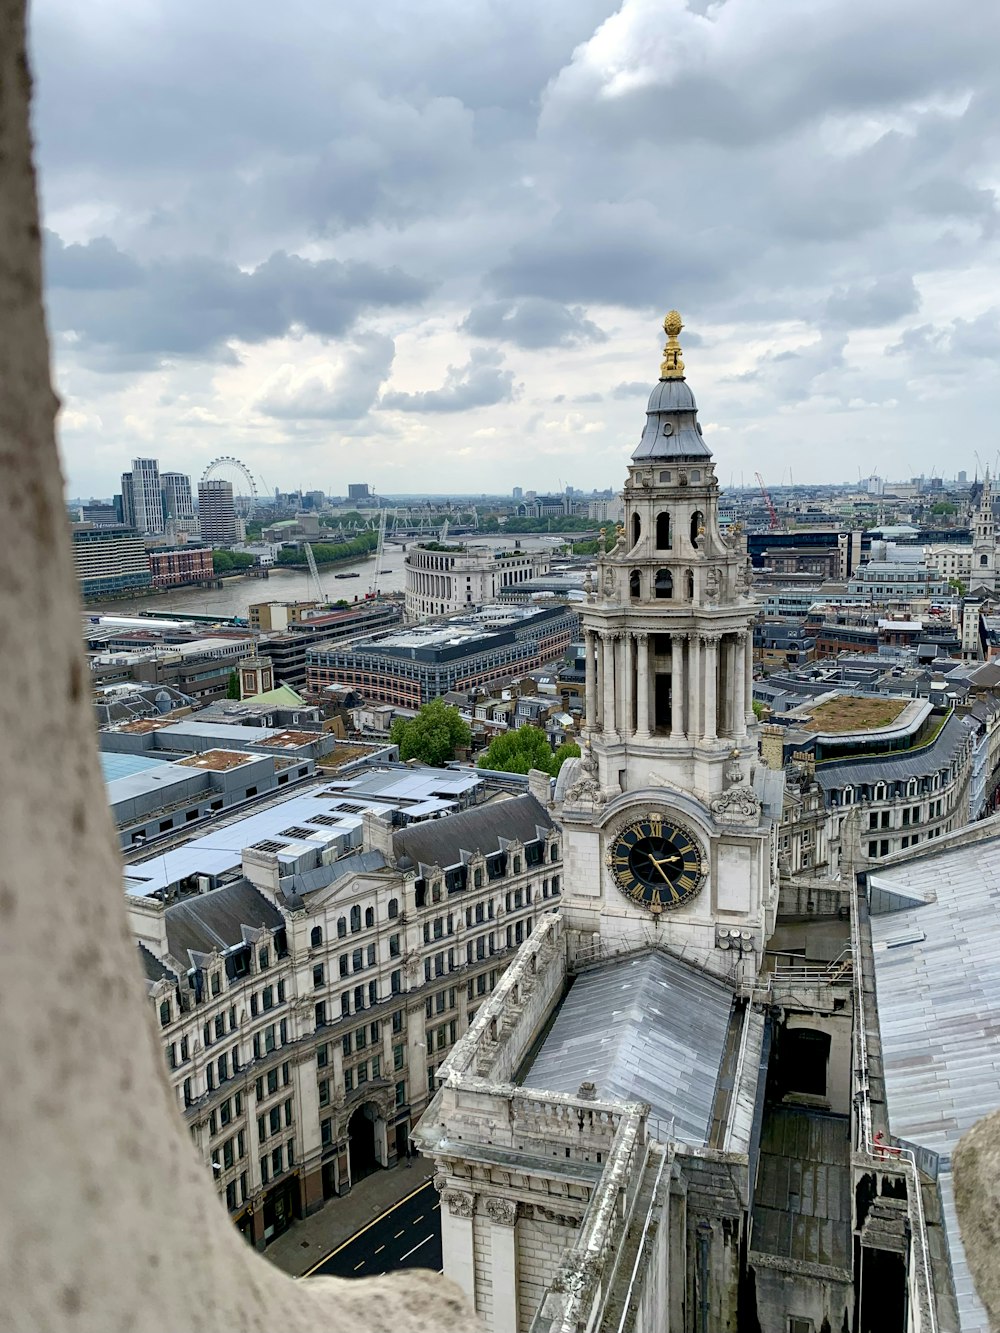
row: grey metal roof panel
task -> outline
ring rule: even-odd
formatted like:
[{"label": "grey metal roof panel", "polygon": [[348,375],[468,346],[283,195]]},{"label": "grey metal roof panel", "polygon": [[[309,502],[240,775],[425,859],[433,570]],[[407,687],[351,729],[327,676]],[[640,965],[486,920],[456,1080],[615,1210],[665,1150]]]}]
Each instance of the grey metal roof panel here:
[{"label": "grey metal roof panel", "polygon": [[177,903],[165,909],[168,951],[178,961],[186,959],[189,952],[220,952],[243,943],[242,927],[277,929],[284,925],[284,916],[247,880],[240,880],[203,895]]},{"label": "grey metal roof panel", "polygon": [[490,854],[499,851],[504,843],[516,840],[526,843],[536,840],[554,826],[552,820],[545,808],[530,793],[505,799],[498,799],[459,813],[409,826],[393,834],[394,855],[401,864],[437,866],[444,868],[461,864],[463,852]]},{"label": "grey metal roof panel", "polygon": [[575,1095],[584,1080],[595,1083],[598,1098],[648,1102],[652,1116],[665,1124],[673,1121],[676,1138],[695,1145],[705,1145],[710,1127],[716,1084],[725,1046],[734,992],[726,983],[661,951],[623,958],[578,976],[573,984],[523,1082],[526,1087]]},{"label": "grey metal roof panel", "polygon": [[291,877],[293,892],[300,896],[325,888],[334,883],[353,874],[361,874],[382,869],[386,867],[386,859],[383,853],[376,849],[343,857],[335,861],[295,875]]},{"label": "grey metal roof panel", "polygon": [[1000,937],[1000,838],[993,838],[900,864],[870,875],[874,903],[884,894],[895,904],[910,898],[914,905],[870,918],[887,1104],[891,1133],[938,1154],[941,1164],[939,1180],[962,1332],[987,1331],[986,1316],[972,1286],[955,1214],[950,1169],[951,1154],[961,1136],[980,1118],[1000,1106]]}]

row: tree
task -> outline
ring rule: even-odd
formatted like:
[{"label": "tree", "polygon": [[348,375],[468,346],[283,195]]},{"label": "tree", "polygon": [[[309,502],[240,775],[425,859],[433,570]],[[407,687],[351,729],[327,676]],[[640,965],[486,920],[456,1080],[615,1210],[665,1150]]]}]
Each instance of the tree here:
[{"label": "tree", "polygon": [[479,761],[479,767],[497,771],[526,774],[533,768],[556,776],[566,758],[580,756],[579,746],[572,742],[563,743],[554,754],[545,735],[540,729],[530,725],[495,736]]},{"label": "tree", "polygon": [[457,749],[471,746],[471,731],[456,709],[438,699],[423,705],[413,719],[397,718],[391,728],[390,741],[398,746],[401,760],[417,759],[429,765],[441,765],[453,758]]},{"label": "tree", "polygon": [[227,684],[226,699],[239,700],[241,696],[239,678],[237,671],[233,670],[229,675]]}]

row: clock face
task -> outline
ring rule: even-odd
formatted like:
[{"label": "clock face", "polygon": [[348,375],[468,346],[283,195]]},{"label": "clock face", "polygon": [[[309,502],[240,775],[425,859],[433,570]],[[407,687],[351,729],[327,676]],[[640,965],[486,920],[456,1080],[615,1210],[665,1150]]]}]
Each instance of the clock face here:
[{"label": "clock face", "polygon": [[704,852],[695,835],[686,827],[660,815],[651,813],[634,821],[619,832],[613,841],[607,860],[618,888],[630,901],[647,908],[655,914],[685,904],[696,896],[704,881]]}]

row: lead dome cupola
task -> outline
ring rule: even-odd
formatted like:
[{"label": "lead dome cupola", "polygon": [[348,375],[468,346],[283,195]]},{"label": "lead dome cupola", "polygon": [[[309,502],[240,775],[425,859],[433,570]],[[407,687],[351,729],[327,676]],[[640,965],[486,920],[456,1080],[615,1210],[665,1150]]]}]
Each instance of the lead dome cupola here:
[{"label": "lead dome cupola", "polygon": [[648,402],[646,424],[639,444],[632,457],[633,462],[652,460],[691,461],[711,458],[711,452],[703,439],[697,419],[697,405],[693,394],[685,379],[679,336],[683,325],[678,311],[670,311],[665,318],[663,326],[667,336],[659,381],[653,388]]}]

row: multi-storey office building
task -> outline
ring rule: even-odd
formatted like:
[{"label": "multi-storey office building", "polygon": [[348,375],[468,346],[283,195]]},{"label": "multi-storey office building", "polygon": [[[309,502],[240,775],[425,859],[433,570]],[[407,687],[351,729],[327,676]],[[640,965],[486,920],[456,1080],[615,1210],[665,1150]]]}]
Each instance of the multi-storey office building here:
[{"label": "multi-storey office building", "polygon": [[176,472],[164,472],[161,477],[164,510],[167,520],[190,520],[194,518],[194,509],[190,476]]},{"label": "multi-storey office building", "polygon": [[412,545],[407,551],[404,561],[406,619],[411,622],[436,616],[457,614],[497,598],[505,587],[527,581],[550,570],[550,559],[546,552],[513,550],[497,551],[485,546],[447,545],[429,543]]},{"label": "multi-storey office building", "polygon": [[221,546],[232,544],[239,538],[239,527],[232,484],[221,478],[198,482],[198,517],[203,540],[210,545]]},{"label": "multi-storey office building", "polygon": [[310,690],[318,690],[328,684],[343,684],[357,689],[369,700],[414,709],[451,691],[462,691],[509,681],[563,656],[580,629],[577,614],[563,605],[541,608],[506,605],[486,608],[479,614],[439,624],[415,627],[364,641],[341,649],[314,649],[307,654],[307,679]]},{"label": "multi-storey office building", "polygon": [[164,503],[157,459],[133,459],[132,472],[122,474],[122,516],[125,523],[148,535],[154,535],[164,532]]},{"label": "multi-storey office building", "polygon": [[398,624],[402,619],[402,609],[398,602],[373,600],[360,602],[349,607],[303,614],[301,608],[317,604],[254,604],[249,607],[251,627],[265,631],[262,645],[273,665],[276,680],[297,689],[305,687],[307,680],[307,660],[310,650],[321,644],[356,639]]},{"label": "multi-storey office building", "polygon": [[436,1088],[436,1071],[543,912],[555,907],[561,895],[560,838],[544,806],[530,793],[400,829],[368,813],[362,846],[336,859],[326,860],[318,827],[310,840],[301,827],[246,849],[240,877],[214,891],[169,905],[131,892],[128,901],[177,1101],[238,1225],[261,1248],[296,1217],[312,1212],[370,1170],[391,1165],[407,1150],[410,1130]]},{"label": "multi-storey office building", "polygon": [[93,600],[151,586],[152,579],[144,541],[132,527],[119,526],[77,529],[72,534],[74,558],[82,599]]}]

